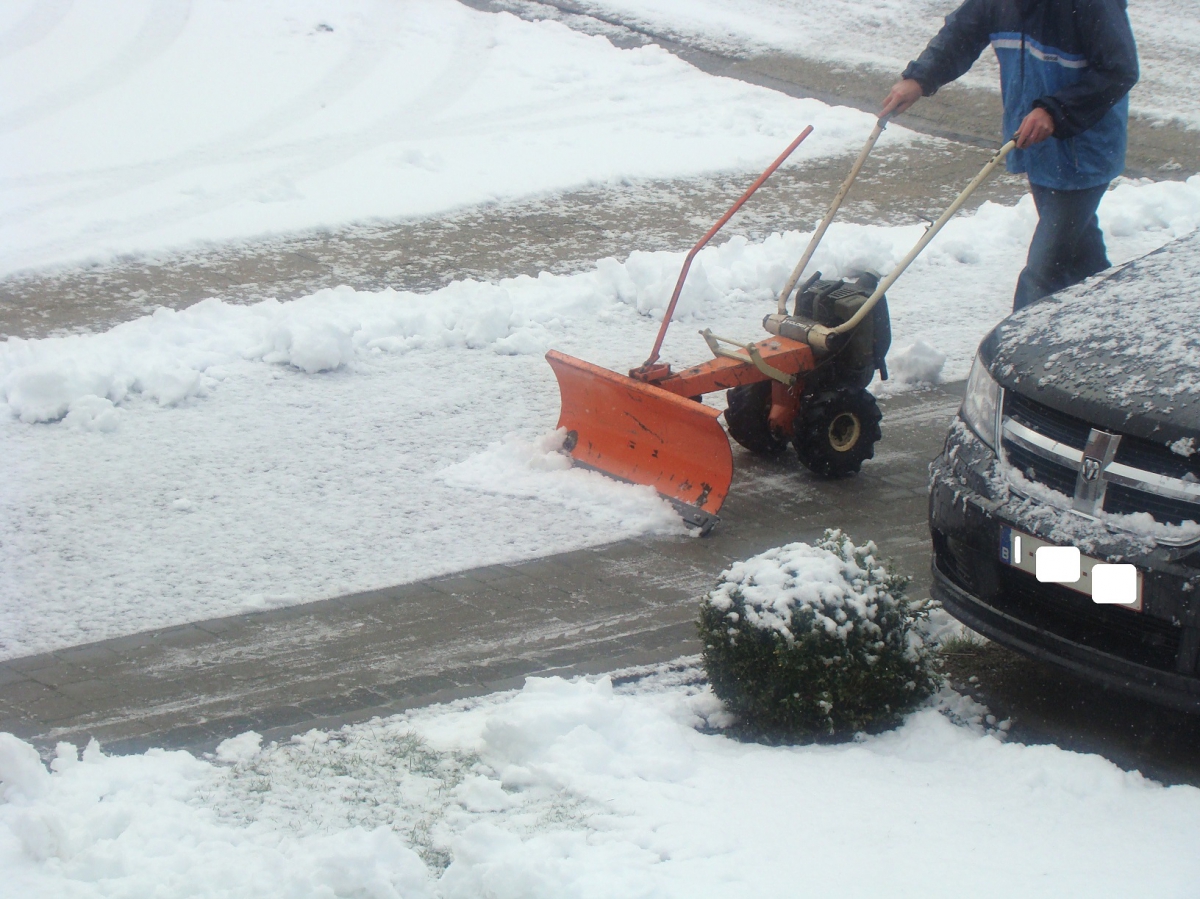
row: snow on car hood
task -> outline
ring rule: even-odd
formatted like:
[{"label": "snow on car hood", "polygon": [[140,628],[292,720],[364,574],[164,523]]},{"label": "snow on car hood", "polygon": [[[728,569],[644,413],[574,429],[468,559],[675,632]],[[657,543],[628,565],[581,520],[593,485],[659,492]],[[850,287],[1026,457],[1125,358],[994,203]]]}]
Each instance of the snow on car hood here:
[{"label": "snow on car hood", "polygon": [[1200,448],[1200,239],[1199,230],[1126,265],[1074,286],[1005,319],[985,338],[979,352],[998,382],[1050,407],[1102,427],[1164,443],[1185,455]]}]

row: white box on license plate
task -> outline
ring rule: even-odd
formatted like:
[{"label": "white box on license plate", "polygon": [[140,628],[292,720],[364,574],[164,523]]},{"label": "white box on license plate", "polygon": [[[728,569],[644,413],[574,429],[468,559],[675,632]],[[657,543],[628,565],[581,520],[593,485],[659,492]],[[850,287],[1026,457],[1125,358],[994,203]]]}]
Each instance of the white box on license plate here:
[{"label": "white box on license plate", "polygon": [[[1000,537],[1000,561],[1037,577],[1037,553],[1039,549],[1059,546],[1009,527],[1002,527]],[[1073,583],[1058,581],[1061,585],[1085,596],[1092,598],[1093,570],[1096,566],[1110,563],[1079,553],[1079,579]],[[1143,606],[1143,576],[1141,570],[1136,569],[1136,597],[1133,602],[1119,604],[1122,608],[1141,611]]]}]

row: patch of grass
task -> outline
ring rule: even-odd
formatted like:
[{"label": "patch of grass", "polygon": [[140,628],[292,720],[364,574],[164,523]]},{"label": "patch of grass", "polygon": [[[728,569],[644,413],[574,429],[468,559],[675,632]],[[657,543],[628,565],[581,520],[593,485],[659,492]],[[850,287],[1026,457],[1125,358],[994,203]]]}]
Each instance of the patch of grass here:
[{"label": "patch of grass", "polygon": [[989,641],[980,635],[968,631],[963,634],[952,637],[946,640],[938,646],[936,652],[940,655],[977,655],[987,646]]}]

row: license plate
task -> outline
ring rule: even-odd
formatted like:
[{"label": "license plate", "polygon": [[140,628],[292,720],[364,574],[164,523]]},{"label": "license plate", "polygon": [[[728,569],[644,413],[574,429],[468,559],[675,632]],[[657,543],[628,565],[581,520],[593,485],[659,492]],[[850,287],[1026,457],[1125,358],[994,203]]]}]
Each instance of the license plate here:
[{"label": "license plate", "polygon": [[[1063,548],[1009,527],[1002,527],[1000,538],[1000,559],[1002,563],[1010,565],[1034,576],[1038,577],[1038,550],[1052,548],[1057,551]],[[1073,582],[1058,580],[1051,581],[1093,599],[1093,585],[1096,580],[1095,567],[1110,564],[1079,552],[1079,578]],[[1114,603],[1110,600],[1100,600],[1111,604],[1117,604],[1124,608],[1138,611],[1142,610],[1143,575],[1140,569],[1136,569],[1136,595],[1131,603]],[[1043,562],[1047,559],[1044,553]]]}]

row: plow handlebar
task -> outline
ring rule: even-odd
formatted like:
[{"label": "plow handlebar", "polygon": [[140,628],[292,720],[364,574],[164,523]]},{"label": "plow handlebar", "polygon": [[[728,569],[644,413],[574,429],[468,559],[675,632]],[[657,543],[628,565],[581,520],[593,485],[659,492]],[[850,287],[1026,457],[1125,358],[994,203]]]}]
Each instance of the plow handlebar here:
[{"label": "plow handlebar", "polygon": [[881,117],[869,136],[854,164],[833,200],[825,216],[813,234],[800,260],[780,293],[778,300],[778,314],[785,314],[787,299],[796,285],[853,184],[857,178],[866,160],[887,124],[887,117]]},{"label": "plow handlebar", "polygon": [[[850,319],[834,328],[815,323],[807,328],[803,340],[818,351],[831,352],[838,350],[838,337],[855,329],[871,311],[886,292],[956,213],[966,201],[1003,161],[1016,146],[1015,140],[1010,140],[999,149],[977,175],[956,198],[939,218],[929,226],[911,250],[877,286],[871,295]],[[778,314],[767,316],[763,325],[769,333],[778,334],[788,316]]]},{"label": "plow handlebar", "polygon": [[[930,225],[916,245],[878,285],[872,295],[849,320],[833,328],[813,323],[807,328],[803,340],[815,349],[826,352],[834,350],[840,336],[853,330],[871,311],[884,294],[965,202],[1015,147],[1015,139],[1003,145],[935,223]],[[691,249],[686,256],[651,352],[642,366],[630,373],[634,378],[647,379],[664,366],[657,365],[663,342],[694,258],[746,202],[812,132],[812,126],[808,126],[753,183],[743,194]],[[877,122],[860,153],[779,296],[777,314],[766,316],[764,328],[777,336],[790,319],[785,310],[787,297],[791,293],[887,124],[887,117],[881,117]]]},{"label": "plow handlebar", "polygon": [[657,362],[668,327],[671,321],[685,281],[694,257],[717,233],[758,189],[783,163],[802,142],[809,136],[813,129],[810,125],[797,137],[695,245],[687,254],[652,350],[642,367],[647,368]]}]

